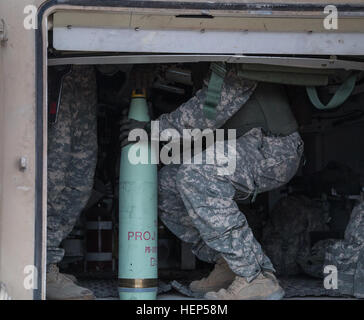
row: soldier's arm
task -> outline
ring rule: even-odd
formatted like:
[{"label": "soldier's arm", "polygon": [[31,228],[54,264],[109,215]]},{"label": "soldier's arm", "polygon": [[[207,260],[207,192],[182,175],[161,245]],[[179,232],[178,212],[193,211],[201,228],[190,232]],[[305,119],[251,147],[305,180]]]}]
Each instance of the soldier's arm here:
[{"label": "soldier's arm", "polygon": [[205,86],[196,93],[197,94],[174,111],[168,114],[161,115],[158,119],[159,121],[160,131],[171,128],[176,129],[181,135],[183,129],[193,129],[197,128],[202,130],[206,128],[209,128],[214,130],[220,127],[246,103],[256,86],[256,82],[239,79],[233,71],[229,71],[225,77],[222,87],[220,101],[216,108],[216,119],[212,120],[207,118],[204,113],[203,108],[207,90],[207,86]]}]

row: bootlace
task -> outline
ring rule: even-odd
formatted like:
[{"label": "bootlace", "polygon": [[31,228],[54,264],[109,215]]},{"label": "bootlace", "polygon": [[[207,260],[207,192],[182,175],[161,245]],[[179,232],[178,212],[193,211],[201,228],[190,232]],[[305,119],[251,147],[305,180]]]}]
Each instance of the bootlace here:
[{"label": "bootlace", "polygon": [[59,272],[59,268],[54,264],[50,264],[49,267],[48,272],[54,274],[56,281],[61,283],[74,282],[70,279],[65,275]]},{"label": "bootlace", "polygon": [[221,269],[222,271],[223,266],[226,262],[224,260],[220,259],[215,263],[215,265],[212,271],[208,277],[205,278],[210,278],[215,276]]},{"label": "bootlace", "polygon": [[232,294],[237,294],[241,287],[246,285],[247,281],[242,277],[236,277],[232,284],[228,287],[227,291]]},{"label": "bootlace", "polygon": [[52,274],[57,275],[59,274],[59,268],[54,264],[50,264],[48,267],[48,268],[47,272]]}]

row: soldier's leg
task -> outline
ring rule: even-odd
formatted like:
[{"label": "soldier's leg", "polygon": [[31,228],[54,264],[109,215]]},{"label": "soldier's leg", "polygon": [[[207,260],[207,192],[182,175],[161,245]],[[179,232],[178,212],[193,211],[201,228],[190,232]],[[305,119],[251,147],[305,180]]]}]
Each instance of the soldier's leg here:
[{"label": "soldier's leg", "polygon": [[67,175],[67,180],[66,187],[63,193],[63,198],[68,199],[66,203],[70,206],[65,206],[63,215],[68,217],[68,230],[65,229],[64,238],[71,232],[81,212],[87,204],[93,188],[95,171],[97,162],[97,152],[98,148],[97,141],[97,98],[96,77],[93,67],[85,66],[74,66],[75,72],[77,72],[74,82],[77,89],[76,94],[77,97],[71,107],[73,116],[71,140],[71,157],[69,169]]},{"label": "soldier's leg", "polygon": [[188,214],[176,186],[176,178],[179,167],[179,165],[169,165],[162,168],[159,172],[159,197],[158,201],[159,205],[159,217],[168,228],[170,230],[181,240],[193,244],[192,250],[199,259],[208,262],[214,262],[216,259],[217,252],[211,248],[208,247],[201,238],[199,230],[195,227],[191,218]]},{"label": "soldier's leg", "polygon": [[[230,175],[222,176],[218,174],[219,164],[210,165],[204,164],[181,165],[177,175],[177,187],[194,225],[199,231],[202,238],[208,246],[221,253],[233,271],[238,275],[250,281],[259,275],[262,270],[269,271],[274,271],[271,261],[264,253],[260,245],[254,237],[245,217],[233,199],[236,187],[251,194],[260,192],[260,186],[257,182],[257,175],[263,175],[266,179],[260,179],[266,191],[286,182],[282,180],[293,177],[293,171],[297,169],[300,156],[294,153],[292,162],[297,166],[288,174],[286,168],[290,162],[285,162],[284,157],[275,156],[268,160],[261,150],[264,145],[263,136],[260,130],[252,130],[252,132],[242,137],[237,141],[236,150],[236,160],[237,166],[235,172]],[[224,155],[228,154],[227,145],[225,145]],[[293,149],[293,153],[297,152]]]},{"label": "soldier's leg", "polygon": [[[97,146],[96,81],[93,68],[89,67],[74,67],[72,72],[65,80],[60,109],[59,119],[57,125],[64,129],[69,135],[66,142],[60,141],[58,146],[61,150],[65,148],[69,151],[67,160],[56,150],[54,158],[60,157],[52,166],[58,165],[58,171],[62,171],[62,175],[64,178],[62,186],[56,196],[49,198],[48,205],[48,235],[47,240],[48,244],[47,255],[47,259],[48,263],[57,263],[62,259],[64,252],[59,247],[60,243],[72,230],[79,215],[86,204],[90,195],[92,189],[97,157]],[[53,182],[50,186],[49,193],[53,193],[52,188],[60,188]],[[66,117],[67,121],[62,121]],[[68,109],[68,113],[64,112]]]},{"label": "soldier's leg", "polygon": [[69,163],[71,157],[70,153],[71,147],[71,129],[72,117],[70,109],[70,105],[73,99],[70,80],[67,78],[64,84],[64,89],[62,93],[62,99],[57,122],[48,128],[48,165],[47,172],[48,176],[47,181],[48,186],[47,205],[47,264],[60,262],[64,254],[64,250],[59,247],[63,234],[60,226],[64,224],[62,221],[62,206],[57,202],[62,193],[66,185],[66,177]]},{"label": "soldier's leg", "polygon": [[216,172],[216,167],[212,165],[182,165],[177,176],[178,181],[177,185],[189,214],[196,228],[200,231],[200,235],[208,246],[221,253],[231,268],[237,275],[251,279],[258,275],[263,267],[270,270],[274,270],[269,258],[264,254],[262,249],[258,242],[256,241],[244,215],[239,209],[233,198],[235,193],[235,189],[227,177],[218,176]]}]

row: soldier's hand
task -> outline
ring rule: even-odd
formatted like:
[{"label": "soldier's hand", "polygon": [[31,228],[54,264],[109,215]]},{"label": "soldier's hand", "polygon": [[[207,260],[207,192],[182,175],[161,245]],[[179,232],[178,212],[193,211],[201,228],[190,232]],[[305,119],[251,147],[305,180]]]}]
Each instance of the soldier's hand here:
[{"label": "soldier's hand", "polygon": [[[135,143],[137,141],[129,141],[128,137],[130,132],[134,129],[145,129],[148,122],[133,120],[135,119],[129,119],[125,118],[120,121],[120,134],[121,148],[122,148],[131,143]],[[148,134],[147,130],[146,131]]]}]

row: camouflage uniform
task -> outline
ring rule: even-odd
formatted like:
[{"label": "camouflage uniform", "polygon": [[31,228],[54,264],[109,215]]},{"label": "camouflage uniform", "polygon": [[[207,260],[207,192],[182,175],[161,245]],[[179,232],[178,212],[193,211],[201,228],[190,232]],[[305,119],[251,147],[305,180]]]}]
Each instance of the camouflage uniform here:
[{"label": "camouflage uniform", "polygon": [[312,248],[310,253],[299,261],[299,263],[305,273],[315,277],[323,278],[327,275],[323,273],[325,266],[333,265],[337,268],[338,284],[337,288],[340,293],[355,296],[359,298],[364,298],[364,202],[362,202],[354,207],[348,224],[346,228],[343,240],[329,239],[318,241]]},{"label": "camouflage uniform", "polygon": [[[263,270],[274,270],[273,266],[254,237],[245,217],[233,199],[237,189],[251,195],[277,188],[288,182],[297,171],[302,153],[303,143],[297,132],[285,137],[266,136],[260,128],[254,128],[236,140],[236,160],[237,166],[234,174],[222,176],[217,174],[218,164],[193,164],[171,165],[166,166],[161,169],[159,179],[159,203],[160,217],[167,227],[182,240],[193,244],[193,252],[202,260],[209,262],[215,262],[219,253],[223,256],[233,271],[239,276],[246,277],[248,281],[253,280]],[[160,130],[174,128],[182,134],[184,128],[215,129],[220,127],[236,112],[245,104],[256,87],[256,83],[239,79],[234,72],[230,70],[225,79],[221,93],[221,100],[217,107],[217,113],[216,120],[207,119],[203,112],[203,104],[206,93],[206,87],[197,92],[195,96],[171,113],[162,115],[159,119]],[[227,144],[225,144],[225,154],[227,154]],[[207,153],[203,151],[203,158]]]},{"label": "camouflage uniform", "polygon": [[323,272],[325,256],[328,247],[335,243],[338,240],[332,239],[324,239],[326,240],[321,240],[317,242],[310,248],[304,248],[303,253],[298,256],[295,261],[301,268],[302,272],[313,277],[319,278],[323,278],[324,275]]},{"label": "camouflage uniform", "polygon": [[332,265],[337,267],[338,273],[338,289],[341,293],[346,294],[353,295],[359,298],[364,298],[364,202],[362,202],[354,208],[345,232],[344,240],[335,241],[335,243],[331,244],[327,247],[324,265]]},{"label": "camouflage uniform", "polygon": [[71,74],[67,75],[64,81],[59,114],[57,122],[49,127],[48,140],[48,197],[47,208],[48,212],[47,223],[47,264],[56,263],[63,259],[64,250],[59,247],[60,243],[72,230],[78,217],[88,200],[93,186],[93,181],[97,158],[97,123],[96,106],[97,102],[96,91],[96,80],[93,67],[87,66],[73,66]]},{"label": "camouflage uniform", "polygon": [[327,223],[329,220],[327,215],[323,212],[321,203],[310,199],[304,196],[298,196],[295,195],[281,198],[273,208],[269,214],[269,219],[267,223],[264,227],[261,243],[266,253],[272,261],[276,269],[278,275],[292,275],[299,274],[303,265],[308,266],[311,258],[310,253],[311,246],[310,233],[316,231],[325,231],[329,229]]}]

